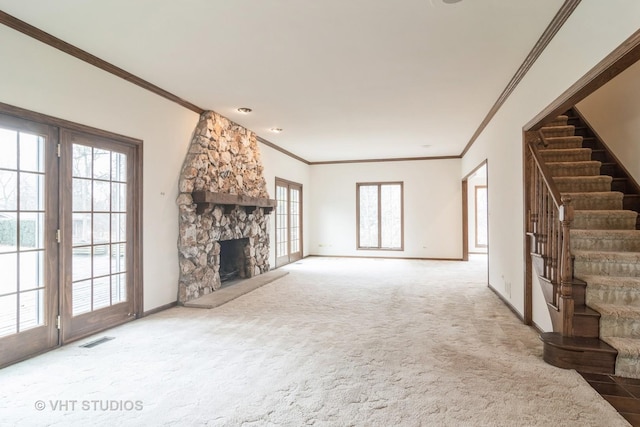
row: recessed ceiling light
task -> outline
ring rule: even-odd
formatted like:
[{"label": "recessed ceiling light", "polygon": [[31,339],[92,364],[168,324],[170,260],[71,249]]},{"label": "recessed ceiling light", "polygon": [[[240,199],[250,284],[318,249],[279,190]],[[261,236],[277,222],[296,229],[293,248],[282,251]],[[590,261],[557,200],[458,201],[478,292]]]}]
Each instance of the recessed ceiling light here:
[{"label": "recessed ceiling light", "polygon": [[442,3],[449,4],[453,4],[461,2],[463,0],[441,0],[444,2]]},{"label": "recessed ceiling light", "polygon": [[431,144],[426,144],[421,146],[423,147],[421,148],[430,148],[431,146]]},{"label": "recessed ceiling light", "polygon": [[283,131],[283,129],[281,128],[272,128],[269,130],[275,133],[279,133]]},{"label": "recessed ceiling light", "polygon": [[251,113],[252,111],[252,109],[247,107],[241,107],[236,110],[239,112],[245,114]]}]

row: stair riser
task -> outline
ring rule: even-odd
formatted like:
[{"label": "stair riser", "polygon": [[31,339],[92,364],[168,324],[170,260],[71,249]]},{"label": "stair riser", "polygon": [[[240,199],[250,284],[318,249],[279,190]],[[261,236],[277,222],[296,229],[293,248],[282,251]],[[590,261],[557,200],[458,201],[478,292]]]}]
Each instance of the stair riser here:
[{"label": "stair riser", "polygon": [[634,230],[636,226],[636,218],[634,217],[609,215],[605,216],[598,216],[587,214],[582,214],[579,212],[575,212],[574,216],[574,220],[572,224],[572,229],[580,229],[584,230],[589,229],[612,230]]},{"label": "stair riser", "polygon": [[576,257],[574,265],[575,276],[579,278],[588,275],[622,276],[623,277],[640,277],[640,264],[636,263],[625,262],[603,261],[583,260]]},{"label": "stair riser", "polygon": [[629,378],[635,378],[640,379],[640,362],[638,358],[632,357],[628,357],[618,356],[616,360],[615,373],[617,376]]},{"label": "stair riser", "polygon": [[575,127],[570,125],[565,126],[559,125],[560,126],[548,127],[543,127],[541,130],[545,137],[559,137],[574,136],[575,131]]},{"label": "stair riser", "polygon": [[606,251],[623,251],[640,252],[640,238],[627,239],[605,238],[583,237],[582,236],[578,237],[572,235],[570,240],[571,246],[571,250],[583,250]]},{"label": "stair riser", "polygon": [[567,138],[547,140],[547,146],[541,147],[541,149],[570,149],[585,148],[581,139],[572,138],[568,136]]},{"label": "stair riser", "polygon": [[552,177],[585,176],[593,176],[600,175],[600,168],[599,164],[565,164],[557,165],[559,164],[548,163],[547,166]]},{"label": "stair riser", "polygon": [[599,317],[591,316],[583,316],[576,315],[574,318],[574,325],[573,333],[575,337],[598,338],[600,329],[599,324]]},{"label": "stair riser", "polygon": [[617,337],[636,338],[640,338],[640,319],[624,317],[611,317],[603,315],[600,320],[600,335],[606,337]]},{"label": "stair riser", "polygon": [[621,287],[601,287],[588,285],[586,292],[586,301],[587,305],[596,304],[611,304],[632,306],[640,308],[640,289],[633,288],[629,287],[625,288]]},{"label": "stair riser", "polygon": [[610,181],[602,180],[588,180],[586,179],[581,181],[575,180],[568,181],[564,181],[561,179],[556,179],[555,182],[558,189],[561,193],[588,192],[602,192],[611,191],[611,185]]}]

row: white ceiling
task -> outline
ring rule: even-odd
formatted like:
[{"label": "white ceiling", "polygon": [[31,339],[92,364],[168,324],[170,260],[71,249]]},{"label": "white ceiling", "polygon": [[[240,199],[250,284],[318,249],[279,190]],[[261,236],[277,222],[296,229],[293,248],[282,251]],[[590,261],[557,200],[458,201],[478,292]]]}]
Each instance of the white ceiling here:
[{"label": "white ceiling", "polygon": [[[562,4],[564,0],[465,0],[451,5],[439,0],[123,0],[94,1],[80,0],[0,0],[0,9],[203,108],[215,110],[283,148],[310,161],[459,155]],[[238,114],[237,107],[252,107],[251,115]],[[285,129],[280,134],[269,132],[274,127]]]}]

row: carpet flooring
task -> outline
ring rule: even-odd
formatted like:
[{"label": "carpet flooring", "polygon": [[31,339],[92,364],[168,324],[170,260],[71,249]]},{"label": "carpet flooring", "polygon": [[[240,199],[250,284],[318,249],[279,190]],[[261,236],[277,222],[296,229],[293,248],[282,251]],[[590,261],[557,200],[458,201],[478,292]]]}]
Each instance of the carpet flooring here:
[{"label": "carpet flooring", "polygon": [[[486,285],[486,256],[474,256],[471,262],[362,259],[308,258],[285,267],[289,275],[213,309],[176,307],[0,370],[0,425],[5,426],[367,426],[605,426],[624,426],[628,423],[575,371],[561,370],[541,361],[541,343],[533,330],[523,325]],[[78,345],[106,335],[115,338],[88,349]]]}]

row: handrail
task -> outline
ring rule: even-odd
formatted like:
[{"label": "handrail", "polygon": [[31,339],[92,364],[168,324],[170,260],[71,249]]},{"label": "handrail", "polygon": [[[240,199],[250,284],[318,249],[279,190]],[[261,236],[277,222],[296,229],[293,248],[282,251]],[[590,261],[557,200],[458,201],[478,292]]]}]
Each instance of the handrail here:
[{"label": "handrail", "polygon": [[[541,156],[538,149],[535,144],[530,142],[529,147],[535,161],[537,167],[540,171],[543,180],[550,192],[555,205],[559,208],[562,204],[562,197],[555,183],[552,178],[552,175]],[[542,142],[545,147],[549,146],[542,131],[539,130],[538,132]]]},{"label": "handrail", "polygon": [[574,305],[572,280],[573,282],[570,248],[570,229],[573,218],[573,209],[570,195],[560,193],[550,171],[536,145],[541,142],[547,148],[549,143],[540,129],[537,137],[527,143],[531,156],[529,170],[531,174],[529,194],[530,222],[530,230],[535,237],[535,246],[533,250],[544,259],[543,275],[554,287],[553,300],[548,302],[556,313],[552,318],[554,325],[554,331],[560,332],[565,336],[573,336],[573,325]]}]

